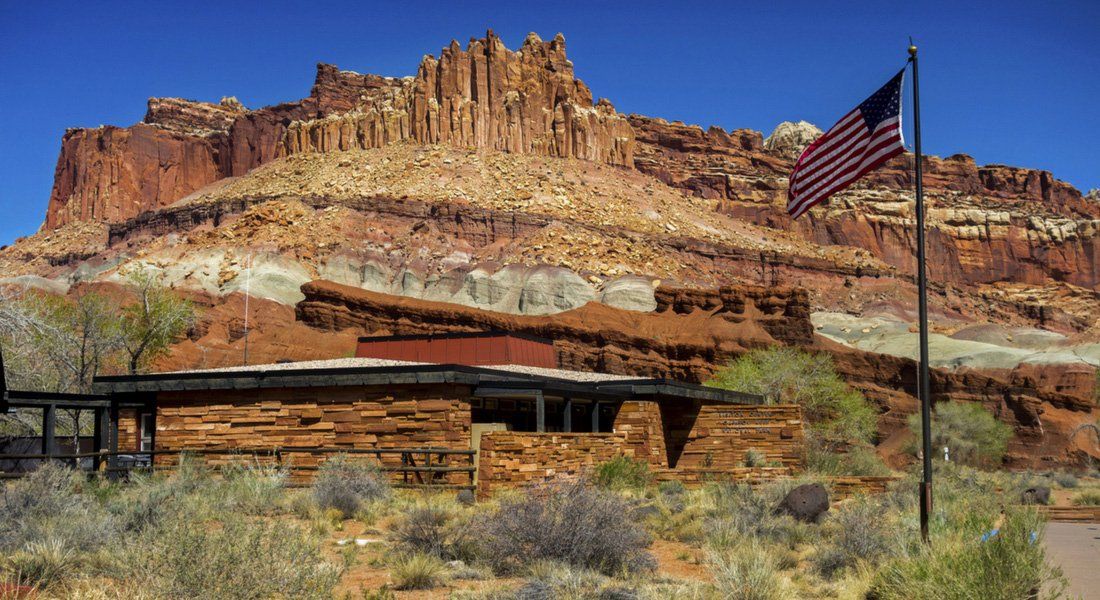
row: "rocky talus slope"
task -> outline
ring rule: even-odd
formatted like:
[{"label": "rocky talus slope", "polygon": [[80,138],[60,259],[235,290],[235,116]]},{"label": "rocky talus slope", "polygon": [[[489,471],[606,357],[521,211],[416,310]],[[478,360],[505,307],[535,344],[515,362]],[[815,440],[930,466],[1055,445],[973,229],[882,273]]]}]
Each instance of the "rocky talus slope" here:
[{"label": "rocky talus slope", "polygon": [[[820,130],[805,122],[780,124],[770,136],[748,129],[703,128],[646,116],[621,114],[577,79],[560,35],[547,42],[532,34],[514,52],[492,33],[423,58],[411,77],[383,77],[320,65],[307,98],[251,110],[230,97],[215,103],[154,97],[141,124],[66,131],[41,232],[0,249],[0,282],[66,293],[75,284],[118,281],[134,268],[153,269],[169,284],[208,300],[206,321],[166,364],[224,364],[239,353],[238,294],[246,288],[270,316],[259,315],[271,335],[257,334],[253,354],[274,359],[343,355],[344,334],[326,332],[322,346],[309,351],[293,347],[305,327],[409,332],[419,328],[536,327],[568,340],[570,365],[702,379],[719,363],[751,347],[781,341],[833,352],[848,378],[883,406],[882,438],[893,445],[912,404],[913,218],[911,155],[903,155],[795,223],[784,212],[787,175],[800,151]],[[925,158],[933,325],[937,354],[937,397],[980,400],[1018,428],[1013,460],[1022,465],[1031,451],[1045,460],[1079,460],[1081,451],[1063,435],[1072,425],[1097,418],[1090,401],[1100,349],[1100,196],[1083,194],[1045,171],[977,163],[965,155]],[[772,312],[721,310],[736,296],[797,312],[798,336],[776,333]],[[336,292],[316,280],[350,286]]]}]

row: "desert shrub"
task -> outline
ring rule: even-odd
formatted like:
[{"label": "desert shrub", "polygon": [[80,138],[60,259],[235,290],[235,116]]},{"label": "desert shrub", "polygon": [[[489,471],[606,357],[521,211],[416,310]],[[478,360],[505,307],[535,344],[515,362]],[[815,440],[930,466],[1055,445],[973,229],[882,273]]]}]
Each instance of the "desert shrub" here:
[{"label": "desert shrub", "polygon": [[79,493],[81,478],[68,468],[48,462],[24,478],[7,484],[0,488],[0,552],[9,552],[47,542],[60,544],[68,551],[79,552],[95,550],[115,540],[119,532],[117,520],[89,496]]},{"label": "desert shrub", "polygon": [[756,540],[750,538],[742,541],[737,548],[728,551],[712,552],[707,560],[714,577],[715,585],[722,598],[730,600],[784,600],[792,597],[788,582],[779,569],[776,556],[765,546]]},{"label": "desert shrub", "polygon": [[594,481],[602,488],[613,490],[638,490],[646,488],[651,482],[652,478],[648,463],[643,460],[636,460],[623,456],[619,456],[600,464],[595,468]]},{"label": "desert shrub", "polygon": [[811,435],[827,444],[839,444],[851,442],[867,443],[872,441],[876,430],[877,415],[873,406],[857,391],[851,388],[837,375],[830,356],[823,353],[811,354],[797,348],[777,347],[750,351],[718,371],[706,385],[732,390],[765,395],[770,401],[797,404],[802,407]]},{"label": "desert shrub", "polygon": [[709,503],[704,529],[707,533],[707,543],[710,548],[721,551],[734,548],[746,538],[753,538],[778,543],[792,548],[806,541],[813,533],[808,525],[798,522],[788,515],[777,514],[775,508],[789,489],[801,482],[784,480],[756,489],[744,484],[723,483],[710,485],[705,490]]},{"label": "desert shrub", "polygon": [[1079,483],[1077,476],[1072,473],[1062,471],[1053,473],[1053,480],[1061,487],[1065,489],[1075,488],[1078,487]]},{"label": "desert shrub", "polygon": [[661,494],[655,503],[657,513],[645,519],[646,526],[660,539],[671,540],[689,543],[701,542],[706,537],[705,528],[706,515],[698,504],[685,502],[683,495],[667,495]]},{"label": "desert shrub", "polygon": [[978,598],[993,600],[1013,600],[1033,597],[1032,592],[1048,582],[1060,584],[1060,574],[1047,565],[1040,536],[1043,524],[1037,513],[1030,510],[1014,509],[1008,512],[998,535],[984,542],[967,527],[961,527],[946,535],[940,535],[932,545],[916,544],[905,554],[886,563],[875,576],[868,596],[884,600],[960,600]]},{"label": "desert shrub", "polygon": [[324,560],[319,539],[299,527],[279,521],[248,519],[227,513],[217,524],[196,522],[191,514],[181,513],[144,533],[134,549],[135,573],[156,595],[169,598],[196,598],[255,599],[276,597],[329,599],[340,575],[340,569]]},{"label": "desert shrub", "polygon": [[498,573],[514,573],[535,561],[550,560],[605,573],[616,573],[622,571],[650,571],[656,563],[646,550],[650,542],[648,534],[630,518],[630,507],[621,497],[577,481],[553,483],[529,490],[525,496],[503,501],[498,509],[482,520],[479,526],[480,550],[486,562]]},{"label": "desert shrub", "polygon": [[[1012,435],[1012,427],[1000,421],[980,404],[971,402],[943,402],[935,405],[935,412],[932,422],[932,446],[937,455],[941,454],[943,446],[949,447],[951,461],[970,466],[991,467],[1000,464],[1006,451],[1008,442]],[[909,426],[916,438],[920,439],[921,425],[919,413],[909,417]]]},{"label": "desert shrub", "polygon": [[638,597],[631,589],[622,587],[603,574],[558,563],[545,561],[536,563],[530,566],[527,574],[528,578],[515,594],[511,600],[556,600],[560,599],[581,600],[633,600]]},{"label": "desert shrub", "polygon": [[406,515],[395,528],[394,537],[400,550],[410,554],[426,554],[445,560],[471,560],[475,553],[475,541],[466,522],[454,514],[436,506],[428,506],[415,508]]},{"label": "desert shrub", "polygon": [[358,511],[364,502],[383,499],[390,495],[390,488],[383,473],[373,464],[350,462],[345,455],[337,455],[325,461],[320,468],[313,486],[313,496],[319,507],[323,509],[333,508],[338,510],[346,517],[351,517]]},{"label": "desert shrub", "polygon": [[46,589],[64,579],[77,564],[78,556],[60,540],[51,539],[45,541],[33,542],[4,558],[0,562],[8,575],[20,585]]},{"label": "desert shrub", "polygon": [[861,446],[853,447],[844,453],[832,451],[817,444],[811,443],[806,451],[807,469],[813,473],[831,476],[889,476],[892,472],[872,448]]},{"label": "desert shrub", "polygon": [[1100,492],[1094,491],[1086,491],[1075,495],[1071,503],[1076,506],[1100,506]]},{"label": "desert shrub", "polygon": [[445,582],[446,568],[444,564],[438,557],[421,553],[415,553],[397,557],[391,566],[391,573],[395,582],[395,588],[401,590],[421,590],[432,589],[440,586]]},{"label": "desert shrub", "polygon": [[764,467],[767,463],[767,458],[762,452],[754,448],[750,448],[745,451],[743,462],[743,466],[752,468],[757,467]]},{"label": "desert shrub", "polygon": [[682,494],[686,491],[686,488],[680,480],[671,480],[663,481],[658,484],[658,490],[660,494],[667,497],[678,496]]},{"label": "desert shrub", "polygon": [[865,501],[847,505],[830,518],[827,532],[822,536],[824,543],[818,550],[814,558],[815,565],[821,574],[831,578],[844,569],[855,566],[862,561],[875,565],[892,552],[892,533],[894,526],[883,513],[882,506]]},{"label": "desert shrub", "polygon": [[285,484],[289,472],[283,468],[255,463],[244,463],[234,462],[222,469],[222,479],[215,488],[217,497],[215,501],[218,507],[222,510],[254,515],[270,514],[277,509],[285,491]]}]

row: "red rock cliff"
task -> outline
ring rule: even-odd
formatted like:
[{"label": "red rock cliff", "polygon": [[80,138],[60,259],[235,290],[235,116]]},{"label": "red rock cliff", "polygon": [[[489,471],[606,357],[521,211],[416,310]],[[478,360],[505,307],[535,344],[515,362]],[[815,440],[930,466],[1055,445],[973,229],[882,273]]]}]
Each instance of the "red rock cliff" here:
[{"label": "red rock cliff", "polygon": [[109,127],[69,130],[63,139],[45,222],[48,230],[75,221],[117,222],[169,204],[220,178],[238,175],[285,154],[375,147],[402,140],[584,159],[632,167],[634,131],[606,100],[594,104],[588,87],[574,76],[572,63],[566,58],[564,38],[560,35],[545,43],[532,33],[518,51],[511,51],[490,31],[484,39],[472,40],[464,51],[454,42],[437,57],[425,56],[414,78],[390,78],[344,71],[321,63],[309,98],[248,112],[233,99],[214,104],[170,98],[151,98],[144,122],[127,128]]},{"label": "red rock cliff", "polygon": [[594,105],[588,87],[574,76],[572,63],[566,58],[564,38],[560,34],[548,43],[531,33],[518,51],[511,51],[490,31],[485,39],[471,40],[465,51],[455,42],[442,50],[440,57],[425,56],[414,79],[395,79],[336,72],[334,67],[322,66],[313,94],[321,103],[325,118],[292,124],[284,147],[286,153],[374,148],[396,141],[410,139],[422,143],[444,143],[512,152],[584,159],[632,167],[634,131],[606,100]]}]

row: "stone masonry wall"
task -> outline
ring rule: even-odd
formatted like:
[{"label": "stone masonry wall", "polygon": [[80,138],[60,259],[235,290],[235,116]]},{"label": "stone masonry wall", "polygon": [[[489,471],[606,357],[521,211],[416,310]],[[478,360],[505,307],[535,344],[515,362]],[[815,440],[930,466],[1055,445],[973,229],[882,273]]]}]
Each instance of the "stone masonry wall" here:
[{"label": "stone masonry wall", "polygon": [[615,433],[544,433],[497,431],[483,434],[481,438],[478,471],[478,496],[484,499],[497,489],[540,483],[554,478],[559,475],[574,476],[622,454],[631,458],[635,452],[628,446],[626,435]]},{"label": "stone masonry wall", "polygon": [[122,452],[136,451],[140,449],[140,440],[138,414],[136,409],[119,409],[118,450]]},{"label": "stone masonry wall", "polygon": [[656,402],[627,401],[623,403],[615,419],[613,428],[615,433],[624,435],[624,446],[630,448],[635,458],[646,460],[653,467],[669,467],[668,454],[663,429],[662,412]]},{"label": "stone masonry wall", "polygon": [[742,466],[748,449],[754,449],[764,454],[767,462],[786,467],[801,468],[803,464],[804,434],[800,408],[795,405],[752,406],[748,405],[716,405],[701,405],[694,423],[686,438],[683,450],[674,466],[679,470],[728,471]]},{"label": "stone masonry wall", "polygon": [[[172,450],[228,448],[243,452],[289,447],[351,448],[358,449],[389,448],[437,448],[468,449],[470,444],[470,423],[469,390],[462,386],[385,386],[170,392],[159,394],[156,444],[158,449]],[[303,480],[332,453],[299,453],[289,455],[294,480]],[[383,464],[400,465],[399,455],[384,455]],[[164,462],[176,460],[168,455],[160,457]],[[206,461],[217,465],[218,457]]]}]

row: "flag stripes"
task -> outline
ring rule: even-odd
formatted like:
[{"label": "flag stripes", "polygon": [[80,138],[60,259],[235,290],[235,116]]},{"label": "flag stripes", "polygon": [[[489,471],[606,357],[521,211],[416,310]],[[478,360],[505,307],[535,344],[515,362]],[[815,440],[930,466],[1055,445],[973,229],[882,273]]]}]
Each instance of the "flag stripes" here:
[{"label": "flag stripes", "polygon": [[803,151],[790,175],[789,182],[787,211],[794,219],[905,150],[902,136],[900,95],[904,69],[885,85],[844,117]]}]

